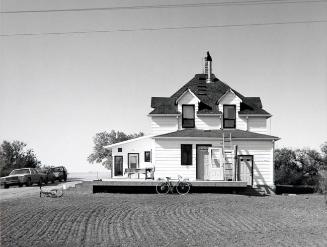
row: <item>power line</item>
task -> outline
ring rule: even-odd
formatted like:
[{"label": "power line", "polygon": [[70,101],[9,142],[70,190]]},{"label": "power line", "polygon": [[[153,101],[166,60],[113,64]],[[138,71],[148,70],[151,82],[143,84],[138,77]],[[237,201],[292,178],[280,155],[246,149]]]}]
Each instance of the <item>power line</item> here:
[{"label": "power line", "polygon": [[68,12],[101,11],[105,11],[128,10],[132,10],[153,9],[176,8],[187,8],[206,7],[225,6],[246,5],[250,5],[285,4],[297,4],[312,3],[316,3],[327,2],[326,0],[304,0],[300,1],[292,0],[289,1],[285,0],[272,0],[268,1],[258,0],[253,0],[251,1],[247,1],[239,2],[241,1],[225,2],[199,3],[185,4],[180,4],[158,5],[122,6],[110,7],[88,8],[81,8],[59,9],[32,10],[21,10],[5,11],[1,11],[0,14],[8,14],[31,13],[39,13],[62,12]]},{"label": "power line", "polygon": [[241,24],[237,24],[215,25],[192,26],[169,27],[149,28],[124,29],[101,30],[78,31],[58,32],[33,33],[24,33],[4,34],[0,34],[0,37],[25,36],[32,36],[55,35],[62,35],[79,34],[100,33],[123,32],[128,32],[149,31],[172,30],[202,29],[221,28],[243,27],[250,26],[263,26],[276,25],[297,24],[320,23],[327,23],[327,20],[312,20],[310,21],[300,21],[278,22],[257,23]]}]

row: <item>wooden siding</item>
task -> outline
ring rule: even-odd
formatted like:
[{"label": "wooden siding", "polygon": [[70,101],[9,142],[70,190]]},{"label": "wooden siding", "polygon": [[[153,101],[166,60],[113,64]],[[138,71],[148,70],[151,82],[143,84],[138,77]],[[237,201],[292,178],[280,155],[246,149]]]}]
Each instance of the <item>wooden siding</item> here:
[{"label": "wooden siding", "polygon": [[[124,144],[120,145],[118,145],[112,148],[112,160],[114,163],[114,156],[123,156],[123,170],[124,172],[127,167],[128,169],[128,153],[138,153],[139,155],[139,168],[153,167],[154,161],[155,156],[153,150],[153,146],[154,140],[150,137],[148,138],[147,138]],[[144,151],[151,151],[151,162],[144,162]],[[122,148],[122,152],[118,152],[118,148]],[[123,176],[127,178],[127,174]],[[113,169],[114,169],[114,165],[113,164]]]},{"label": "wooden siding", "polygon": [[[170,140],[156,140],[155,142],[156,164],[155,179],[168,177],[177,178],[177,175],[180,175],[191,180],[196,180],[196,144],[212,144],[208,141],[192,141]],[[181,165],[181,144],[192,144],[192,165],[186,166]]]},{"label": "wooden siding", "polygon": [[249,117],[248,120],[248,131],[254,132],[262,134],[267,134],[267,119],[264,117]]},{"label": "wooden siding", "polygon": [[[156,140],[155,142],[154,149],[156,154],[155,173],[155,179],[168,177],[177,178],[177,175],[181,175],[192,180],[196,180],[196,144],[212,144],[213,148],[219,146],[218,142],[210,140],[209,141],[181,140]],[[273,186],[273,143],[270,141],[233,141],[233,145],[238,145],[238,155],[254,155],[254,174],[253,185],[264,185]],[[180,145],[183,144],[192,144],[192,166],[181,166],[181,154]]]},{"label": "wooden siding", "polygon": [[200,116],[196,117],[196,128],[199,129],[220,129],[221,127],[221,121],[220,116]]},{"label": "wooden siding", "polygon": [[178,129],[178,121],[176,116],[162,116],[164,117],[158,116],[154,116],[152,117],[151,118],[151,126],[152,134],[158,135],[161,134],[177,131]]},{"label": "wooden siding", "polygon": [[[182,106],[183,104],[187,104],[194,105],[195,107],[195,128],[198,128],[198,119],[196,113],[198,110],[198,104],[199,102],[197,98],[193,96],[190,92],[188,92],[184,94],[182,98],[179,99],[178,104],[178,110],[181,114],[182,112]],[[184,129],[182,127],[182,114],[178,120],[178,126],[180,126],[180,129]]]},{"label": "wooden siding", "polygon": [[247,130],[247,123],[246,118],[240,117],[239,118],[238,112],[240,111],[240,107],[241,99],[231,92],[230,92],[224,96],[224,97],[219,103],[218,107],[221,112],[223,112],[223,105],[226,104],[236,105],[236,128],[242,130]]},{"label": "wooden siding", "polygon": [[254,186],[257,185],[266,185],[273,186],[273,142],[271,141],[234,141],[233,144],[238,146],[238,155],[253,155],[254,160],[253,163],[253,168],[254,172],[253,177],[253,182]]}]

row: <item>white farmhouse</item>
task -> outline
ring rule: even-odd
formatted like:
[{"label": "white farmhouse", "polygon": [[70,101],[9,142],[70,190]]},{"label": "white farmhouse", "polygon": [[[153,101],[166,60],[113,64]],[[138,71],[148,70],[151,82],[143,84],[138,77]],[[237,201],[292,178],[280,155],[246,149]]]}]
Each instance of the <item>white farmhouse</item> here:
[{"label": "white farmhouse", "polygon": [[138,138],[107,146],[112,150],[113,165],[112,170],[112,178],[151,178],[155,179],[169,177],[175,178],[179,175],[186,177],[193,181],[242,181],[253,187],[262,186],[272,187],[274,183],[273,165],[274,161],[274,142],[280,138],[267,134],[267,121],[272,115],[263,109],[260,97],[246,97],[215,77],[212,71],[212,59],[208,51],[205,61],[205,70],[203,74],[198,74],[170,97],[152,97],[151,102],[152,111],[148,115],[151,121],[151,135]]}]

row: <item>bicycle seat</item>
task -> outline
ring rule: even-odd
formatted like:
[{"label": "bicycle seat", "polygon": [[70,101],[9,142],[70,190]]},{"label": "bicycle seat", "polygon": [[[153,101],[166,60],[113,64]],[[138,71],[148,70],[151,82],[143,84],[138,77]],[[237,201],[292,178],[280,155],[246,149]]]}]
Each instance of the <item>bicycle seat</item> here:
[{"label": "bicycle seat", "polygon": [[171,180],[171,177],[166,177],[167,180]]}]

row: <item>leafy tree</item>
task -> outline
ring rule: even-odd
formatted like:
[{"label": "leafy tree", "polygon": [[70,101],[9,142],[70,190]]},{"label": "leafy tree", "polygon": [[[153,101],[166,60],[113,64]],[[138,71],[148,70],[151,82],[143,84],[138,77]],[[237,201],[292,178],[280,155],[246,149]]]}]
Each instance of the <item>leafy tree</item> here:
[{"label": "leafy tree", "polygon": [[286,148],[278,149],[275,150],[275,161],[274,165],[275,173],[275,184],[308,185],[314,185],[316,186],[319,182],[319,171],[327,169],[326,161],[327,143],[324,143],[321,148],[321,153],[313,149],[300,149],[294,150]]},{"label": "leafy tree", "polygon": [[25,151],[26,147],[26,144],[20,141],[12,141],[14,142],[3,141],[3,142],[0,147],[0,176],[5,176],[7,175],[14,169],[29,167],[32,168],[39,167],[40,163],[41,162],[37,160],[37,158],[32,149],[29,149]]},{"label": "leafy tree", "polygon": [[284,148],[280,149],[276,149],[275,152],[275,161],[274,165],[275,173],[275,183],[278,184],[297,184],[301,181],[301,176],[299,168],[296,161],[296,155],[295,151],[287,148]]},{"label": "leafy tree", "polygon": [[105,131],[103,132],[97,133],[93,139],[94,145],[93,149],[93,153],[90,154],[87,159],[89,163],[100,163],[105,167],[108,169],[111,169],[112,163],[112,151],[108,149],[104,148],[105,146],[116,143],[139,137],[144,135],[143,131],[138,133],[132,134],[125,134],[124,132],[111,130],[113,131],[109,132]]},{"label": "leafy tree", "polygon": [[321,145],[320,149],[321,147],[321,151],[322,157],[323,165],[322,169],[325,170],[327,170],[327,142],[325,142]]}]

